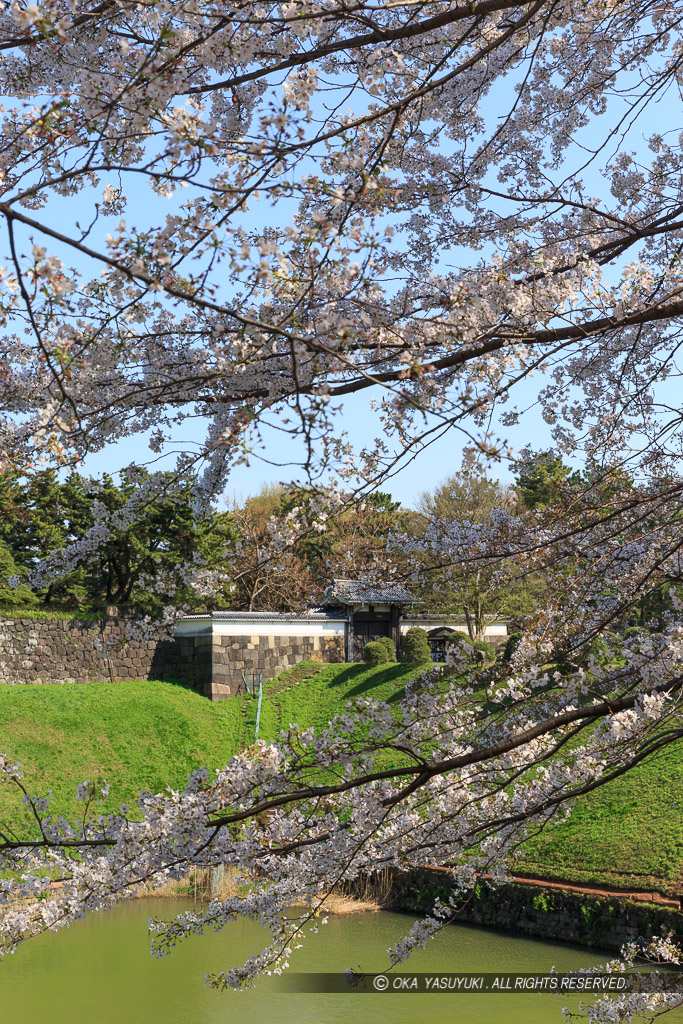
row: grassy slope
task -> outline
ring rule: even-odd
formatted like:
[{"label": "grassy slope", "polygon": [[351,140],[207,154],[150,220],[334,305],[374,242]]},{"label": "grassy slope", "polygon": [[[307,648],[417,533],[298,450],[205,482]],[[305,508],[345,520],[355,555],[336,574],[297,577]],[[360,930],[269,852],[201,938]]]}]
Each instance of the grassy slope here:
[{"label": "grassy slope", "polygon": [[[75,818],[83,807],[74,800],[75,786],[85,779],[106,778],[112,788],[104,808],[114,811],[123,801],[132,804],[140,791],[159,792],[168,786],[181,788],[190,772],[200,766],[216,768],[254,740],[257,702],[254,697],[233,698],[214,705],[190,689],[169,683],[139,681],[81,685],[0,687],[0,749],[22,764],[28,790],[41,796],[51,787],[53,813]],[[259,736],[269,740],[292,722],[321,727],[353,697],[365,691],[385,700],[400,690],[411,673],[402,667],[326,666],[307,662],[265,685]],[[15,827],[28,818],[12,790],[0,787],[0,820]]]},{"label": "grassy slope", "polygon": [[[214,705],[184,687],[154,682],[123,682],[125,683],[0,688],[0,749],[22,763],[26,785],[32,792],[41,794],[51,787],[53,812],[75,817],[78,805],[73,795],[79,780],[106,777],[112,786],[106,809],[114,809],[124,802],[132,803],[141,790],[156,792],[168,786],[183,786],[189,772],[203,764],[219,765],[245,742],[244,721],[236,704]],[[0,790],[0,809],[3,819],[17,823],[24,815],[5,789]]]},{"label": "grassy slope", "polygon": [[597,790],[576,802],[567,823],[554,826],[528,844],[525,859],[519,862],[520,869],[529,875],[553,879],[647,889],[651,887],[665,894],[683,896],[683,742],[654,756],[627,775]]},{"label": "grassy slope", "polygon": [[[112,810],[122,802],[132,803],[140,790],[155,791],[183,785],[188,773],[198,766],[217,767],[254,739],[257,699],[244,696],[213,705],[190,690],[167,683],[135,682],[128,683],[0,688],[0,748],[22,762],[30,790],[40,793],[52,786],[54,811],[73,817],[78,813],[72,792],[82,779],[105,776],[112,785],[107,807]],[[683,892],[683,748],[662,753],[629,774],[579,801],[566,824],[553,826],[529,844],[526,860],[518,865],[530,875],[574,881],[658,889],[668,893]],[[322,727],[351,698],[364,695],[383,700],[397,699],[411,673],[400,666],[326,665],[305,662],[265,686],[259,734],[268,740],[292,722]],[[17,825],[24,813],[6,791],[0,790],[0,817]]]},{"label": "grassy slope", "polygon": [[0,619],[19,619],[48,620],[61,619],[85,621],[100,621],[103,616],[103,612],[77,611],[78,612],[56,609],[4,607],[0,606]]}]

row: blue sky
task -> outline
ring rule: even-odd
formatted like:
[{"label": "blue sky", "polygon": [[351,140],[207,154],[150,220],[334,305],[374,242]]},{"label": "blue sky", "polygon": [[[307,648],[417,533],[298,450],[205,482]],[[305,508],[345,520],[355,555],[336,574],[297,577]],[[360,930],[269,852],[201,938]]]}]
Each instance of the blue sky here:
[{"label": "blue sky", "polygon": [[[463,446],[462,435],[451,429],[446,435],[427,447],[411,462],[382,487],[408,507],[412,507],[422,491],[432,489],[446,477],[460,468]],[[273,466],[259,458],[257,452],[249,466],[238,466],[233,470],[226,498],[244,498],[259,491],[262,485],[291,479],[291,469]],[[82,466],[82,471],[96,475],[104,472],[115,473],[121,466],[133,461],[146,462],[145,435],[134,438],[125,439],[89,457]],[[352,443],[360,447],[378,432],[377,418],[369,407],[369,396],[359,395],[346,400],[343,414],[337,417],[338,429],[346,430]],[[529,444],[536,450],[550,445],[549,429],[538,413],[530,411],[517,428],[506,428],[505,433],[515,451]],[[177,446],[169,445],[166,458],[154,463],[156,467],[172,466],[173,451],[193,449],[203,436],[202,421],[188,421],[177,429]],[[272,430],[265,433],[266,448],[262,453],[269,461],[283,463],[292,459],[291,443],[278,432]],[[490,476],[509,482],[513,478],[504,462],[491,464]]]},{"label": "blue sky", "polygon": [[[432,444],[382,487],[406,505],[411,506],[423,490],[432,488],[460,466],[464,440],[461,434],[451,431]],[[258,491],[262,485],[291,479],[292,467],[273,465],[291,462],[293,454],[289,437],[271,429],[265,433],[266,450],[261,453],[269,461],[262,461],[256,453],[249,466],[235,467],[226,497],[243,498]],[[88,473],[114,472],[132,461],[144,463],[153,457],[144,435],[122,440],[89,457],[80,469]],[[336,420],[338,431],[345,430],[355,447],[361,447],[379,432],[379,424],[369,405],[370,395],[358,395],[346,400],[343,412]],[[97,200],[107,180],[105,176],[96,190],[88,190],[73,198],[52,198],[47,211],[49,223],[70,233],[75,219],[86,225],[91,219],[92,203]],[[152,193],[142,183],[127,191],[128,205],[123,215],[130,226],[161,222],[169,207],[168,201]],[[514,452],[528,445],[537,450],[551,446],[550,429],[534,407],[522,417],[519,427],[505,428],[504,433]],[[173,444],[166,447],[166,456],[154,465],[171,467],[174,450],[196,447],[205,431],[201,420],[188,420],[177,428]],[[642,130],[665,132],[669,124],[670,103],[665,101],[649,110],[646,125],[634,132],[627,147],[644,152]],[[256,230],[268,223],[270,206],[266,203],[256,203],[248,216],[246,226]],[[525,382],[523,389],[516,394],[516,405],[532,405],[537,384],[535,380]],[[76,264],[82,270],[72,252],[61,251],[58,245],[36,234],[34,239],[62,257],[68,265]],[[500,463],[491,466],[491,475],[503,480],[511,480],[507,465]],[[606,193],[604,181],[593,171],[585,181],[591,188],[594,177],[596,194]],[[486,116],[495,119],[497,112],[497,98],[494,91],[485,103]],[[467,262],[471,254],[461,252],[448,255],[449,262]],[[22,248],[28,252],[30,233],[24,230]],[[107,230],[118,221],[117,217],[100,226]],[[497,90],[509,89],[509,83],[498,83]],[[402,244],[397,235],[396,244]]]}]

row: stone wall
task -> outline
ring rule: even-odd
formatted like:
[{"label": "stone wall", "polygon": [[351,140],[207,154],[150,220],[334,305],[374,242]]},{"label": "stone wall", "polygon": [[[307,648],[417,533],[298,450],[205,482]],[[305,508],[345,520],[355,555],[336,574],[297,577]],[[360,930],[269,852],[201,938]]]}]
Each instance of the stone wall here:
[{"label": "stone wall", "polygon": [[48,619],[0,619],[0,684],[83,683],[94,681],[116,681],[141,678],[162,679],[172,678],[193,683],[193,667],[191,663],[179,664],[175,642],[137,641],[118,648],[114,646],[122,635],[123,620],[111,617],[98,622],[85,620],[52,618]]},{"label": "stone wall", "polygon": [[[206,648],[211,650],[212,666],[209,688],[205,686],[203,692],[215,700],[246,692],[245,675],[252,679],[260,674],[264,683],[286,669],[300,662],[313,659],[329,663],[342,663],[345,659],[344,636],[313,636],[247,634],[238,636],[232,635],[217,635],[205,639]],[[201,641],[202,637],[196,637],[195,641]]]},{"label": "stone wall", "polygon": [[[538,938],[574,943],[607,950],[619,950],[625,942],[642,938],[646,940],[664,935],[673,937],[676,942],[683,942],[683,913],[671,907],[631,900],[616,896],[605,897],[512,882],[494,889],[484,884],[476,885],[473,895],[463,901],[457,917],[459,921]],[[446,873],[433,869],[425,869],[394,875],[391,889],[391,908],[417,913],[430,911],[437,896],[446,901],[453,890]]]},{"label": "stone wall", "polygon": [[0,684],[13,685],[50,683],[55,684],[134,679],[172,680],[190,685],[214,701],[245,692],[245,674],[260,674],[264,683],[301,660],[313,659],[328,662],[344,662],[344,635],[267,635],[248,633],[241,635],[216,635],[209,626],[190,634],[179,633],[174,641],[137,641],[117,646],[123,634],[124,620],[113,617],[97,622],[74,619],[0,619]]}]

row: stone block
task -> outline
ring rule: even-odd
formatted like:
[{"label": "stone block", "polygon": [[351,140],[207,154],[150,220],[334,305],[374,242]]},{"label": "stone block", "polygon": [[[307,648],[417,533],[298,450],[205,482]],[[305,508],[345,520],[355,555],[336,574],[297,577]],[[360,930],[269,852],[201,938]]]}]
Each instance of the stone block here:
[{"label": "stone block", "polygon": [[233,696],[235,687],[228,684],[214,682],[210,688],[210,696],[213,701],[224,699]]}]

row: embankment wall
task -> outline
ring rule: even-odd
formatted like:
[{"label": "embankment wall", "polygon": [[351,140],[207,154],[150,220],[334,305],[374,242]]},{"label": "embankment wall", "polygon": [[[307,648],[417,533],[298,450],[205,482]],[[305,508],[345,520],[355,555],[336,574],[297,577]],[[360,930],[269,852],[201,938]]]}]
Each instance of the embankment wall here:
[{"label": "embankment wall", "polygon": [[260,677],[264,683],[296,663],[310,659],[341,663],[345,658],[344,629],[325,633],[322,624],[293,624],[292,620],[232,621],[227,633],[225,623],[184,624],[172,640],[126,640],[126,620],[112,615],[99,621],[59,618],[40,619],[22,618],[0,619],[0,684],[18,685],[82,683],[134,679],[170,680],[190,685],[214,701],[244,692]]},{"label": "embankment wall", "polygon": [[[628,941],[668,936],[683,944],[683,913],[675,908],[612,896],[599,896],[515,882],[495,887],[482,883],[477,885],[470,897],[462,900],[456,920],[535,938],[573,943],[608,950],[618,950]],[[438,896],[445,902],[455,891],[446,873],[436,870],[424,869],[394,875],[389,898],[392,909],[421,913],[429,912]]]}]

